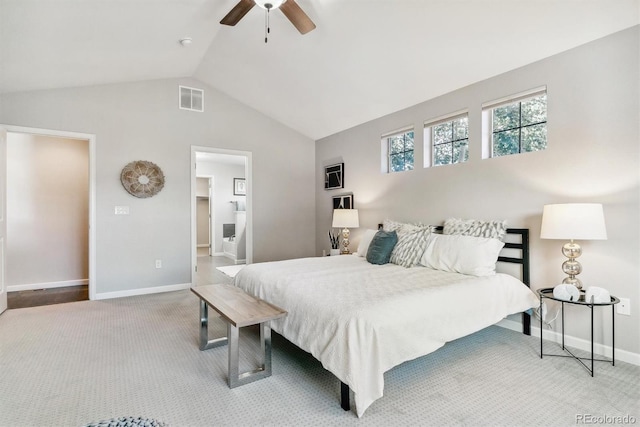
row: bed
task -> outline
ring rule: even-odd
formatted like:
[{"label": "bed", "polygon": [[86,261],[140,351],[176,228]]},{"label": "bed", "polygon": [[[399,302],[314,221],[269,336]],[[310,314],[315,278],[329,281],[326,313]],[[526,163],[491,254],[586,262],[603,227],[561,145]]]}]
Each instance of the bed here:
[{"label": "bed", "polygon": [[538,299],[528,286],[528,229],[507,229],[508,234],[517,234],[519,242],[505,244],[506,251],[519,251],[518,257],[500,255],[499,261],[521,264],[520,273],[522,281],[508,274],[498,273],[480,277],[429,268],[419,265],[409,268],[391,263],[382,265],[370,264],[365,257],[352,255],[306,258],[253,264],[245,267],[235,276],[235,285],[254,295],[286,310],[289,316],[272,322],[271,328],[302,349],[310,353],[342,382],[342,407],[349,408],[349,389],[353,391],[357,416],[361,416],[372,403],[383,395],[384,372],[404,362],[433,352],[448,342],[480,330],[496,323],[511,314],[523,312],[523,332],[528,333],[530,318],[524,312],[538,305]]}]

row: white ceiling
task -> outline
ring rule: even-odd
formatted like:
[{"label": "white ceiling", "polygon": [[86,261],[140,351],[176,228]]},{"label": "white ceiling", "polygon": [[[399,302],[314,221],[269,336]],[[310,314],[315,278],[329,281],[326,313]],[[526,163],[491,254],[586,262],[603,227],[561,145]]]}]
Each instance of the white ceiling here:
[{"label": "white ceiling", "polygon": [[[271,32],[268,43],[264,44],[264,11],[256,6],[233,28],[218,23],[238,0],[0,0],[0,93],[187,76],[198,79],[315,140],[590,41],[640,23],[639,0],[296,0],[318,27],[306,35],[300,35],[278,10],[271,12]],[[177,41],[187,35],[195,40],[190,48],[184,48]]]}]

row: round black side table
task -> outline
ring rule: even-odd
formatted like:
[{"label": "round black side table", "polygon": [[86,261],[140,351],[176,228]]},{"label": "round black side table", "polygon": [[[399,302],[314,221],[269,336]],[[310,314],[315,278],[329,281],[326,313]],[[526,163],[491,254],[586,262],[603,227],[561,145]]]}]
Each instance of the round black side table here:
[{"label": "round black side table", "polygon": [[[571,301],[555,298],[553,294],[553,288],[542,288],[537,291],[540,298],[540,313],[542,313],[542,306],[544,298],[560,302],[562,306],[561,310],[562,314],[562,349],[570,355],[558,354],[543,354],[543,324],[542,316],[540,316],[540,357],[546,356],[571,357],[581,363],[593,377],[594,375],[594,361],[610,362],[615,367],[615,316],[614,305],[621,301],[615,296],[610,296],[610,302],[596,303],[592,301],[585,301],[585,296],[584,292],[580,292],[580,297],[578,301]],[[565,319],[564,310],[565,304],[571,304],[581,306],[589,307],[591,312],[591,355],[590,359],[576,356],[565,346]],[[612,313],[612,359],[594,359],[594,307],[601,307],[610,305]],[[582,361],[585,360],[591,360],[591,369]]]}]

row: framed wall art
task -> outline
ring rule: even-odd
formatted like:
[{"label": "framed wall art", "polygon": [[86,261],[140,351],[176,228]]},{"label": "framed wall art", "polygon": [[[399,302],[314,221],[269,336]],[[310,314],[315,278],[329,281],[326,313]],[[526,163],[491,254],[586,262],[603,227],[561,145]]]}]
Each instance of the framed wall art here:
[{"label": "framed wall art", "polygon": [[343,175],[344,163],[340,163],[325,167],[325,189],[328,190],[335,189],[344,188],[344,179]]},{"label": "framed wall art", "polygon": [[346,194],[335,196],[332,199],[333,205],[333,209],[354,209],[354,197],[352,193],[350,194]]},{"label": "framed wall art", "polygon": [[244,178],[234,178],[234,190],[233,194],[235,195],[244,196],[246,195],[246,182]]}]

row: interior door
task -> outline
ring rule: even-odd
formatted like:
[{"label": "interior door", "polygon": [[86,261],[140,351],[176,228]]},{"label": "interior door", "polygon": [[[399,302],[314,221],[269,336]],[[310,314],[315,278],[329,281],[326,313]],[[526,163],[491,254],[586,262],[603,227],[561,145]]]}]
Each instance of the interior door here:
[{"label": "interior door", "polygon": [[7,293],[5,279],[5,270],[6,226],[6,189],[7,185],[6,180],[6,154],[7,134],[6,129],[0,126],[0,313],[4,312],[7,307]]}]

